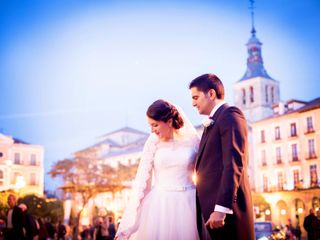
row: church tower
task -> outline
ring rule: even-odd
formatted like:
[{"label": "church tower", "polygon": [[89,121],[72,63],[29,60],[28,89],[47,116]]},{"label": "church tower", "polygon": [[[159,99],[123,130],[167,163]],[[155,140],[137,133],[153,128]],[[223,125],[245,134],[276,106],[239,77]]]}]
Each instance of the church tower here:
[{"label": "church tower", "polygon": [[247,69],[243,77],[239,81],[234,84],[234,104],[243,111],[249,123],[251,123],[263,119],[272,115],[273,111],[272,106],[280,101],[280,95],[279,82],[270,77],[264,67],[261,51],[262,44],[256,36],[256,32],[254,24],[253,0],[250,0],[251,6],[251,16],[252,24],[251,37],[246,45],[248,53],[247,64]]}]

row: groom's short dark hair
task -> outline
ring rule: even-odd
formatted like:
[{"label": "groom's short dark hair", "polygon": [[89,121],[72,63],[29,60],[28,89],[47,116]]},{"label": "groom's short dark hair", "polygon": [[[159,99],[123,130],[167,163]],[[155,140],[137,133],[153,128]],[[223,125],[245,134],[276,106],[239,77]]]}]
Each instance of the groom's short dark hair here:
[{"label": "groom's short dark hair", "polygon": [[223,84],[219,78],[214,74],[204,74],[200,76],[191,81],[191,82],[189,85],[189,89],[195,87],[200,91],[201,91],[207,94],[210,89],[214,89],[216,93],[217,98],[220,99],[224,99],[224,88]]}]

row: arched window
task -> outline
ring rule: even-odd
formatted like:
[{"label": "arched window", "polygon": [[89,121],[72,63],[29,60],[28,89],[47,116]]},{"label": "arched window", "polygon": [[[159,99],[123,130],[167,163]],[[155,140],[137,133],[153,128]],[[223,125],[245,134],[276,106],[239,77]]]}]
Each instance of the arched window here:
[{"label": "arched window", "polygon": [[254,101],[254,91],[252,86],[250,86],[250,102],[253,103]]},{"label": "arched window", "polygon": [[244,89],[242,89],[242,104],[245,105],[246,103],[246,90]]}]

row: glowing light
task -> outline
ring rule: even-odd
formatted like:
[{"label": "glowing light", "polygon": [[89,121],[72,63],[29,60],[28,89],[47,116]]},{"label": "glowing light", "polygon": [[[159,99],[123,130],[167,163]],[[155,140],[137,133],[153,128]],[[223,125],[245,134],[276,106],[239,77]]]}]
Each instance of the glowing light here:
[{"label": "glowing light", "polygon": [[281,209],[280,212],[281,215],[286,215],[286,213],[287,213],[285,209]]},{"label": "glowing light", "polygon": [[297,212],[299,213],[297,214],[302,214],[303,212],[303,208],[299,207],[301,208],[298,208]]},{"label": "glowing light", "polygon": [[270,215],[271,213],[272,212],[268,209],[266,210],[265,211],[265,215]]},{"label": "glowing light", "polygon": [[19,190],[25,186],[26,184],[23,176],[17,176],[15,187]]},{"label": "glowing light", "polygon": [[197,180],[197,176],[195,171],[192,176],[192,180],[196,186]]}]

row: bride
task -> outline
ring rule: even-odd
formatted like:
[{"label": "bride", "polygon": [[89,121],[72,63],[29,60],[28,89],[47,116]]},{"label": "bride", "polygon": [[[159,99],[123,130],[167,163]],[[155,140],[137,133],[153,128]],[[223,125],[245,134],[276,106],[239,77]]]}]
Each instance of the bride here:
[{"label": "bride", "polygon": [[135,239],[142,240],[195,240],[199,239],[197,227],[195,186],[192,180],[192,176],[199,142],[199,138],[197,132],[181,110],[175,106],[163,100],[157,100],[148,107],[147,114],[147,118],[152,132],[145,144],[143,152],[130,198],[129,203],[123,216],[116,235],[117,240]]}]

